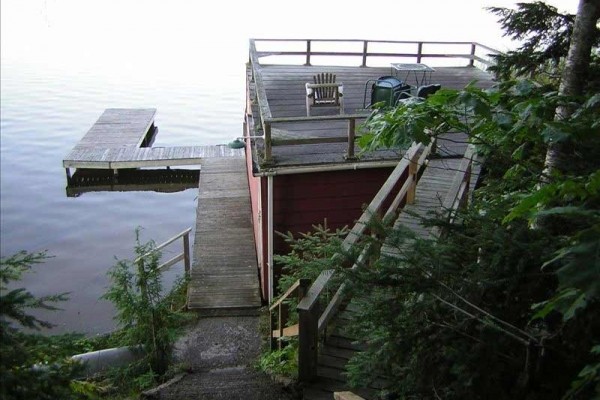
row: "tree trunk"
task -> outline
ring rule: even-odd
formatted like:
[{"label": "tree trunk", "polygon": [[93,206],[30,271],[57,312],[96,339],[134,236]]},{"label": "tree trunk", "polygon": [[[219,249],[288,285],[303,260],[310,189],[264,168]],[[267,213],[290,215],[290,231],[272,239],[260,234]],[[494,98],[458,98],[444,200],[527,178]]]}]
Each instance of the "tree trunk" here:
[{"label": "tree trunk", "polygon": [[[575,21],[569,49],[559,88],[559,93],[568,96],[577,96],[582,94],[588,74],[594,37],[597,22],[600,17],[600,0],[580,0]],[[552,141],[548,147],[546,155],[544,176],[548,177],[557,172],[566,172],[571,159],[572,145],[567,141],[557,143]],[[568,106],[559,106],[556,110],[555,120],[563,120],[569,118],[573,112]]]}]

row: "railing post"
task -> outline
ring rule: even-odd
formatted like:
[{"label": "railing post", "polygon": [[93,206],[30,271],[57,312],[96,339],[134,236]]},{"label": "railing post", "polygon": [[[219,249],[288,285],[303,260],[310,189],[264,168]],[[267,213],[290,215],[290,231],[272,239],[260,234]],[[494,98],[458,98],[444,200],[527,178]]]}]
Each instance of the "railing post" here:
[{"label": "railing post", "polygon": [[355,118],[349,118],[348,121],[348,142],[347,153],[345,159],[348,160],[355,160],[354,148],[355,146]]},{"label": "railing post", "polygon": [[271,123],[269,122],[263,121],[264,138],[265,144],[265,149],[264,162],[267,163],[271,163],[272,161],[272,150],[271,127]]},{"label": "railing post", "polygon": [[190,245],[189,238],[189,232],[186,232],[183,237],[184,262],[185,274],[188,278],[190,275],[191,267],[190,258],[189,243]]},{"label": "railing post", "polygon": [[361,67],[366,67],[367,65],[368,44],[368,42],[366,39],[363,43],[363,48],[362,63]]},{"label": "railing post", "polygon": [[307,310],[299,309],[299,339],[298,362],[298,374],[300,382],[310,382],[316,377],[318,350],[318,318],[319,302],[317,299],[312,307]]},{"label": "railing post", "polygon": [[306,61],[305,66],[310,66],[311,64],[310,57],[311,59],[311,40],[307,40],[306,58]]},{"label": "railing post", "polygon": [[473,67],[474,65],[475,56],[476,50],[476,45],[475,43],[471,43],[471,54],[470,52],[471,57],[470,59],[469,66]]},{"label": "railing post", "polygon": [[283,302],[279,304],[278,309],[278,329],[279,333],[278,348],[280,351],[282,348],[282,342],[284,326],[284,318],[285,320],[283,313]]},{"label": "railing post", "polygon": [[422,56],[422,52],[423,42],[418,42],[417,59],[417,63],[421,63]]},{"label": "railing post", "polygon": [[406,179],[411,179],[411,183],[406,196],[406,204],[413,204],[415,200],[416,194],[416,190],[418,169],[418,165],[419,153],[415,152],[411,157],[408,169],[408,178]]}]

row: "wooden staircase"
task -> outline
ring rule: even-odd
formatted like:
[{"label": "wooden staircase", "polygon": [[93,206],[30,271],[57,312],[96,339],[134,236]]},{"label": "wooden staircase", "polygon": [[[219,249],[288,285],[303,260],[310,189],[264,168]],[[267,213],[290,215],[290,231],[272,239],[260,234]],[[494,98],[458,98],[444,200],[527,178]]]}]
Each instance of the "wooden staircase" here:
[{"label": "wooden staircase", "polygon": [[[365,349],[349,332],[348,328],[358,310],[353,301],[344,297],[345,284],[341,284],[324,308],[319,305],[326,287],[331,283],[334,272],[330,270],[322,272],[309,288],[306,282],[298,282],[270,307],[272,344],[276,343],[275,337],[299,335],[299,379],[303,384],[303,399],[332,399],[334,392],[350,391],[366,399],[376,399],[378,391],[385,387],[385,379],[376,379],[372,386],[358,389],[349,387],[345,374],[348,361],[358,352]],[[459,153],[447,158],[428,159],[433,144],[427,147],[415,143],[407,152],[404,159],[396,167],[343,242],[343,247],[346,251],[353,246],[359,246],[365,234],[375,234],[368,231],[368,223],[373,216],[395,219],[394,227],[400,224],[410,227],[420,236],[440,236],[439,231],[425,229],[420,223],[420,218],[432,212],[444,212],[450,221],[454,218],[454,211],[463,204],[479,173],[479,166],[473,166],[474,148],[465,145]],[[297,295],[299,300],[298,308],[299,324],[284,328],[285,316],[290,310],[283,310],[284,301],[291,295]],[[369,251],[368,244],[356,259],[351,268],[361,268],[368,264]],[[380,250],[393,256],[394,250],[384,244]],[[403,208],[411,212],[399,212]]]}]

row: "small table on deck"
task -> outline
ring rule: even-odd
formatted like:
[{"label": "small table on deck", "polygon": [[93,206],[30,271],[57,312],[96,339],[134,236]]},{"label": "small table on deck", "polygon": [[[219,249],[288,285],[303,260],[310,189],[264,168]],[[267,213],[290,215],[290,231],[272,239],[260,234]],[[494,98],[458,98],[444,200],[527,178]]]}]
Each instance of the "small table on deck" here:
[{"label": "small table on deck", "polygon": [[431,73],[436,71],[430,67],[425,64],[419,63],[391,63],[391,75],[402,78],[405,83],[412,86],[409,82],[411,75],[414,77],[416,84],[416,88],[425,85],[429,84],[431,80]]}]

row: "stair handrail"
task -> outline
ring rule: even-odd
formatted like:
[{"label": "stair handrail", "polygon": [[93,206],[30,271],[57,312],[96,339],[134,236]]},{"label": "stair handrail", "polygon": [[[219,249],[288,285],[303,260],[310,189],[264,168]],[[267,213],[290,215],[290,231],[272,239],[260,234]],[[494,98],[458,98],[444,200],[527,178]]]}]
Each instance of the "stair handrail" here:
[{"label": "stair handrail", "polygon": [[[280,351],[282,349],[282,337],[291,337],[298,336],[299,324],[294,325],[289,327],[285,327],[285,323],[289,309],[286,305],[285,301],[289,299],[291,296],[296,295],[299,303],[304,296],[310,284],[310,279],[302,278],[297,280],[294,284],[269,307],[270,339],[270,344],[271,350],[275,350],[277,347]],[[277,315],[277,321],[274,320],[274,315]]]},{"label": "stair handrail", "polygon": [[[428,146],[414,142],[357,221],[342,243],[342,251],[346,252],[358,243],[367,230],[369,221],[376,215],[380,217],[388,218],[396,214],[403,202],[409,204],[414,203],[419,172],[426,162],[427,158],[436,144],[433,139]],[[334,270],[325,270],[319,275],[297,306],[299,317],[299,329],[298,374],[299,380],[305,382],[313,380],[316,376],[319,335],[326,330],[328,323],[336,313],[343,299],[345,286],[342,282],[321,315],[319,304],[320,295],[334,276]],[[351,268],[358,268],[365,264],[371,249],[367,244],[356,259]],[[338,253],[333,256],[334,261],[343,262],[344,258],[342,254]],[[399,190],[394,190],[403,176],[407,176]],[[391,201],[384,213],[385,205]]]},{"label": "stair handrail", "polygon": [[157,267],[158,270],[166,269],[180,261],[184,261],[184,268],[186,276],[189,276],[191,268],[190,247],[189,235],[192,229],[191,227],[172,237],[148,252],[136,258],[133,264],[136,264],[146,257],[176,241],[177,239],[182,238],[183,244],[183,251]]}]

